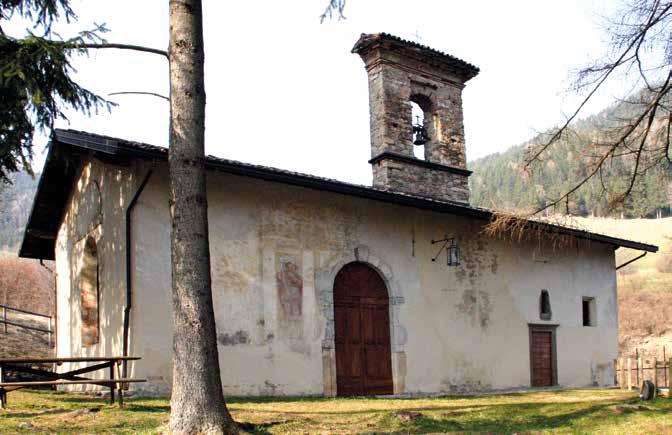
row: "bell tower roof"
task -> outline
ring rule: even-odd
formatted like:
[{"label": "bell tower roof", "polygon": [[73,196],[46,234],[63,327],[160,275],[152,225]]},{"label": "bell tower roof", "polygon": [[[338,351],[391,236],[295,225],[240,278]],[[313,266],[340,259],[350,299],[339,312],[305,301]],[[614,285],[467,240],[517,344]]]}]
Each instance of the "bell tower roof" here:
[{"label": "bell tower roof", "polygon": [[476,76],[480,72],[479,68],[461,59],[424,45],[403,39],[399,37],[386,33],[376,33],[374,34],[362,34],[352,49],[352,53],[365,57],[369,52],[382,49],[392,52],[396,52],[400,55],[406,57],[415,58],[418,62],[428,66],[432,66],[446,72],[451,72],[459,75],[463,83]]}]

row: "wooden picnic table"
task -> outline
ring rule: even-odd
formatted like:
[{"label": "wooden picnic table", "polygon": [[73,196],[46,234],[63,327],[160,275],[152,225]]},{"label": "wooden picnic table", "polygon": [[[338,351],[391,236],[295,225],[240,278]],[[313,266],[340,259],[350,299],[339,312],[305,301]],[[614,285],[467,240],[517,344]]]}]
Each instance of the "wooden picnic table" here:
[{"label": "wooden picnic table", "polygon": [[[120,367],[124,361],[134,361],[142,358],[138,356],[106,356],[104,357],[59,357],[11,358],[0,358],[0,409],[6,407],[8,392],[27,387],[48,385],[52,386],[82,384],[102,385],[110,388],[110,397],[111,403],[115,403],[115,387],[118,391],[118,405],[123,408],[123,390],[128,383],[145,382],[145,379],[121,378]],[[61,373],[20,365],[23,364],[54,364],[58,367],[64,363],[98,363],[92,365]],[[8,370],[35,375],[46,378],[46,381],[4,382],[4,373]],[[80,375],[107,369],[109,369],[109,379],[97,379],[84,377]]]}]

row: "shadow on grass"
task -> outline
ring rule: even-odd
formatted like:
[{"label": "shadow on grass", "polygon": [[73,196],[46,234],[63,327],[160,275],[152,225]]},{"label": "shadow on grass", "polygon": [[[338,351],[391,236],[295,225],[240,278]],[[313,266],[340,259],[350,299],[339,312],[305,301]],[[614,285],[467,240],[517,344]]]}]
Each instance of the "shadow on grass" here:
[{"label": "shadow on grass", "polygon": [[[314,411],[285,412],[274,409],[238,409],[244,412],[257,412],[280,416],[357,414],[382,415],[379,427],[395,428],[403,432],[415,433],[446,432],[457,431],[470,433],[505,432],[538,432],[563,428],[573,430],[585,426],[584,430],[608,422],[616,424],[626,421],[634,412],[653,417],[668,415],[671,408],[667,399],[652,402],[643,410],[638,410],[626,408],[618,412],[613,408],[617,405],[642,404],[636,399],[621,400],[609,399],[586,401],[571,401],[480,404],[476,405],[435,407],[401,407],[392,409],[376,409],[334,412]],[[400,422],[395,415],[400,411],[428,413],[418,419],[410,422]]]},{"label": "shadow on grass", "polygon": [[[86,394],[77,394],[55,391],[31,390],[25,390],[36,396],[42,396],[51,402],[55,406],[62,404],[77,405],[75,406],[70,406],[66,409],[58,410],[58,412],[70,412],[74,409],[96,406],[118,407],[118,401],[112,404],[109,397]],[[125,397],[123,411],[147,413],[170,413],[170,408],[169,404],[164,405],[158,404],[148,404],[143,402],[150,401],[164,401],[168,404],[169,398],[143,397]],[[24,403],[21,405],[31,407],[30,403]]]},{"label": "shadow on grass", "polygon": [[170,413],[170,405],[154,405],[138,404],[131,402],[129,403],[127,402],[124,407],[124,411],[136,412],[147,413]]},{"label": "shadow on grass", "polygon": [[[516,410],[532,408],[539,409],[546,407],[558,407],[578,405],[584,405],[588,403],[584,401],[569,401],[565,402],[536,402],[480,404],[457,406],[427,406],[405,407],[394,407],[394,411],[415,412],[446,412],[465,411],[505,409],[510,408]],[[345,413],[351,415],[385,413],[390,411],[390,409],[380,408],[376,408],[353,410],[343,410],[335,409],[332,411],[285,411],[277,409],[267,408],[239,408],[234,406],[230,406],[231,410],[254,413],[263,413],[293,415],[339,415]],[[609,399],[595,400],[589,402],[600,404],[604,406],[609,406],[627,403],[629,401]],[[234,404],[229,402],[229,406]]]},{"label": "shadow on grass", "polygon": [[289,421],[274,421],[272,422],[259,423],[241,422],[236,422],[237,426],[241,429],[247,433],[256,434],[270,434],[269,429],[275,426],[285,424]]},{"label": "shadow on grass", "polygon": [[[299,403],[303,402],[320,403],[334,401],[361,400],[365,398],[338,398],[318,396],[265,396],[261,397],[243,396],[227,396],[225,399],[227,404],[244,404],[267,403],[286,403],[295,402]],[[365,400],[375,400],[380,399],[375,397],[366,397]],[[383,399],[387,401],[391,399]],[[394,399],[398,401],[402,399]]]},{"label": "shadow on grass", "polygon": [[[296,403],[307,402],[319,403],[328,402],[344,402],[365,400],[370,402],[393,401],[397,402],[427,400],[486,400],[494,397],[503,398],[520,398],[545,393],[560,397],[565,396],[572,396],[576,394],[576,390],[559,390],[554,388],[542,389],[541,388],[537,391],[511,392],[496,394],[453,395],[407,397],[383,396],[364,396],[342,397],[306,396],[265,396],[261,397],[243,396],[227,396],[226,399],[227,404],[279,403],[298,402]],[[588,394],[592,390],[585,390]]]},{"label": "shadow on grass", "polygon": [[[571,430],[590,431],[590,427],[597,427],[604,422],[622,423],[634,412],[655,417],[669,413],[672,408],[672,400],[662,399],[645,404],[646,409],[638,411],[627,408],[617,413],[613,410],[614,405],[643,404],[633,398],[606,396],[583,400],[561,392],[552,392],[553,396],[558,396],[558,400],[521,393],[503,395],[520,402],[488,403],[489,396],[445,396],[441,398],[427,398],[427,403],[413,403],[419,398],[400,398],[384,397],[364,398],[282,397],[228,397],[227,402],[234,412],[268,414],[258,417],[247,417],[260,423],[238,422],[242,429],[250,433],[265,434],[289,424],[310,431],[312,427],[342,426],[347,431],[352,421],[342,421],[337,417],[358,414],[369,415],[383,427],[410,433],[445,432],[537,432],[562,428]],[[38,404],[43,397],[49,405],[62,403],[62,408],[51,410],[30,412],[28,402],[22,402],[20,412],[2,414],[3,418],[31,419],[46,414],[63,414],[79,407],[89,407],[103,404],[110,410],[109,398],[86,395],[78,395],[39,391],[33,391],[36,397],[30,400]],[[146,413],[159,414],[169,414],[168,398],[134,397],[125,401],[124,414],[138,416]],[[402,422],[394,414],[400,411],[419,412],[426,414],[414,421]],[[483,399],[483,403],[454,402],[455,407],[445,401],[453,398],[468,401]],[[288,404],[280,407],[288,410],[274,409],[271,404]],[[302,406],[296,412],[291,411],[292,403]],[[437,406],[431,406],[434,400],[444,400]],[[350,403],[357,405],[355,410],[348,410]],[[305,418],[311,415],[315,418]]]},{"label": "shadow on grass", "polygon": [[[558,429],[564,427],[571,427],[576,420],[584,418],[591,418],[602,422],[606,419],[610,419],[615,422],[634,412],[642,412],[650,414],[668,415],[669,411],[664,409],[648,409],[644,411],[636,411],[626,410],[617,415],[608,408],[625,402],[604,402],[582,409],[551,415],[544,414],[542,407],[550,405],[555,406],[562,405],[561,403],[492,405],[481,407],[485,409],[479,414],[486,414],[474,419],[468,416],[469,412],[465,408],[458,412],[445,414],[438,418],[424,416],[414,421],[402,425],[404,431],[425,433],[430,432],[462,431],[470,433],[474,432],[481,433],[486,432],[534,432]],[[386,419],[395,418],[390,414]],[[495,409],[499,406],[506,409]],[[605,411],[610,413],[605,415]]]},{"label": "shadow on grass", "polygon": [[42,411],[28,412],[24,411],[20,412],[10,412],[5,414],[1,414],[2,418],[14,418],[23,419],[36,418],[41,417],[47,415],[55,415],[67,413],[73,411],[69,409],[53,409],[55,410]]}]

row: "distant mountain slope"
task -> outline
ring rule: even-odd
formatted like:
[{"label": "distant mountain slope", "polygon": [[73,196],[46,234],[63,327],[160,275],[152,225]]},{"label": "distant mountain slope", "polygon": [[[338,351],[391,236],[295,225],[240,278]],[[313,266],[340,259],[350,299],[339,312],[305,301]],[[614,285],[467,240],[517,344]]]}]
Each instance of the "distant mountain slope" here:
[{"label": "distant mountain slope", "polygon": [[34,178],[24,172],[12,174],[11,178],[13,183],[10,185],[0,185],[0,251],[8,251],[16,253],[22,240],[23,232],[29,216],[39,177],[38,173]]},{"label": "distant mountain slope", "polygon": [[[484,207],[519,211],[543,206],[547,200],[556,198],[568,191],[587,174],[586,164],[589,160],[584,155],[587,144],[599,137],[598,126],[607,123],[614,117],[623,113],[623,107],[615,106],[599,114],[578,122],[575,127],[575,133],[571,138],[554,144],[543,156],[544,162],[542,166],[536,165],[531,175],[524,175],[520,170],[526,146],[541,140],[539,136],[524,144],[515,146],[502,153],[498,153],[470,162],[469,167],[474,172],[470,178],[471,204]],[[626,217],[640,217],[669,215],[672,198],[672,178],[669,171],[650,171],[623,208],[615,211],[608,209],[608,199],[603,196],[599,177],[585,185],[570,198],[569,207],[570,214],[581,216],[603,216],[616,215]],[[627,158],[614,158],[605,168],[603,181],[611,191],[622,191],[628,181],[632,162]],[[563,207],[554,212],[563,213],[567,210]]]}]

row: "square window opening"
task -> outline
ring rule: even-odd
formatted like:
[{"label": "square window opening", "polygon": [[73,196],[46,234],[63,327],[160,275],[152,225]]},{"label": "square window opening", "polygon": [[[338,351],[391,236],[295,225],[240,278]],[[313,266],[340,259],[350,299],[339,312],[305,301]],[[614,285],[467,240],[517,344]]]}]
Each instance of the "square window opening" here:
[{"label": "square window opening", "polygon": [[583,326],[589,327],[596,326],[596,307],[595,298],[588,297],[584,297],[582,301],[582,306]]}]

